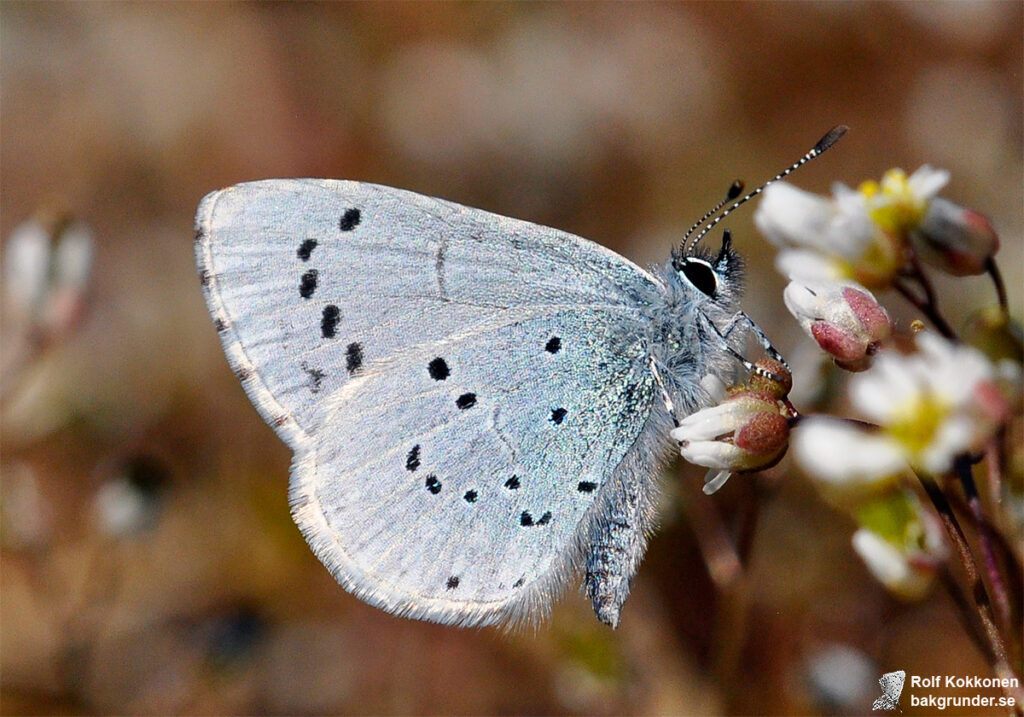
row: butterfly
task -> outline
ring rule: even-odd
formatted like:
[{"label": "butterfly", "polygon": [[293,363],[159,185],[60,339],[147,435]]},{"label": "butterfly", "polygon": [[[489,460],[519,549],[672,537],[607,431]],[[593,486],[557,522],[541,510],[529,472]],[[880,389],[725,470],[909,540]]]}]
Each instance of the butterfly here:
[{"label": "butterfly", "polygon": [[[344,588],[376,607],[401,616],[463,626],[540,620],[571,576],[582,572],[584,588],[600,621],[615,627],[654,523],[658,467],[670,451],[672,422],[704,403],[703,377],[729,375],[751,322],[739,309],[742,262],[726,235],[719,252],[680,246],[665,264],[647,271],[608,249],[571,234],[398,189],[349,180],[275,179],[241,184],[206,195],[197,210],[195,250],[202,289],[231,366],[260,414],[293,451],[289,496],[292,514],[313,551]],[[779,179],[838,140],[835,129]]]},{"label": "butterfly", "polygon": [[883,694],[874,700],[872,707],[872,711],[881,710],[892,710],[896,709],[902,712],[899,701],[904,685],[906,674],[904,670],[900,670],[883,674],[879,681]]}]

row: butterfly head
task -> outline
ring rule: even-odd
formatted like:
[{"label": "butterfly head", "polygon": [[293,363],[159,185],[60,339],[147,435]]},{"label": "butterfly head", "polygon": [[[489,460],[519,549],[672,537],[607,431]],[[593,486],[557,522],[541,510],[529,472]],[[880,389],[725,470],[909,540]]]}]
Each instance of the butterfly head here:
[{"label": "butterfly head", "polygon": [[672,266],[682,282],[690,286],[709,300],[726,305],[737,298],[742,285],[743,259],[732,247],[730,231],[726,230],[723,236],[722,246],[716,256],[698,247],[693,249],[689,254],[675,253],[672,258]]}]

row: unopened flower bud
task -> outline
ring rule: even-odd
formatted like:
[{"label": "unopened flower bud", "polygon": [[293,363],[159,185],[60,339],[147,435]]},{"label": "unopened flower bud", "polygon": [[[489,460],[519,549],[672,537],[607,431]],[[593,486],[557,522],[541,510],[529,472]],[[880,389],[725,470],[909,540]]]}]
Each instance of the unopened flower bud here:
[{"label": "unopened flower bud", "polygon": [[987,218],[975,211],[958,205],[945,199],[937,197],[931,200],[922,220],[910,234],[911,243],[923,260],[954,276],[978,275],[985,272],[988,259],[994,255],[999,247],[999,238]]},{"label": "unopened flower bud", "polygon": [[[699,411],[683,419],[671,436],[680,443],[680,453],[687,461],[714,469],[709,476],[703,492],[710,494],[719,488],[733,471],[743,472],[763,469],[775,464],[783,455],[788,445],[789,428],[787,407],[772,392],[755,390],[747,387],[735,387],[722,403]],[[772,381],[764,376],[761,381]],[[789,375],[780,364],[785,376]]]},{"label": "unopened flower bud", "polygon": [[862,371],[870,365],[871,357],[877,350],[880,344],[890,336],[892,327],[888,314],[867,289],[851,283],[814,282],[794,280],[784,289],[784,303],[807,334],[811,336],[825,352],[831,355],[840,367],[850,371]]},{"label": "unopened flower bud", "polygon": [[93,242],[90,230],[66,214],[52,214],[41,212],[38,218],[29,220],[15,227],[4,249],[4,299],[16,321],[31,331],[48,338],[58,336],[73,326],[82,313],[92,266]]}]

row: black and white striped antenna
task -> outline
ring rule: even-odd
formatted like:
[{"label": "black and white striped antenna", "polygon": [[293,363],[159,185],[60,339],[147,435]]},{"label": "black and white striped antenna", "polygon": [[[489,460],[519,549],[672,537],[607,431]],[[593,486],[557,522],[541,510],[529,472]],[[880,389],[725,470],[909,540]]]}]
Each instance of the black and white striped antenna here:
[{"label": "black and white striped antenna", "polygon": [[[689,256],[700,240],[730,213],[749,200],[763,192],[767,186],[788,176],[802,166],[831,148],[848,130],[847,125],[837,125],[822,137],[815,146],[789,167],[747,194],[716,215],[726,203],[736,198],[742,190],[743,184],[737,180],[733,183],[725,199],[709,211],[686,232],[680,244],[680,249],[683,256]],[[687,241],[702,225],[703,227],[687,246]]]}]

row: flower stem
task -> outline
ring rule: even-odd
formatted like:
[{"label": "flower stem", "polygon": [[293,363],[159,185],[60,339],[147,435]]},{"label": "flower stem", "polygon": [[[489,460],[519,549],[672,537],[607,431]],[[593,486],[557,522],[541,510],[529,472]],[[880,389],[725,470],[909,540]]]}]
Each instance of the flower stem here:
[{"label": "flower stem", "polygon": [[955,462],[955,470],[964,490],[968,506],[975,523],[985,568],[992,590],[995,604],[1001,623],[1005,626],[1010,624],[1010,609],[1006,586],[1000,573],[992,542],[991,528],[986,518],[973,476],[971,459],[966,456],[959,456]]},{"label": "flower stem", "polygon": [[924,294],[923,298],[917,295],[903,279],[899,278],[893,281],[893,285],[908,301],[925,314],[939,332],[945,337],[954,341],[959,340],[955,332],[939,311],[935,293],[916,256],[911,252],[909,259],[910,269],[904,276],[918,285]]},{"label": "flower stem", "polygon": [[[947,499],[935,481],[929,477],[919,475],[920,481],[938,513],[949,538],[954,547],[966,574],[968,591],[973,600],[978,619],[980,619],[988,644],[980,645],[983,652],[991,655],[993,659],[993,669],[998,677],[1007,679],[1016,678],[1016,684],[1020,686],[1020,678],[1015,673],[1009,662],[1004,642],[995,621],[991,603],[969,545],[963,532]],[[1020,700],[1020,689],[1003,688],[1005,692]],[[969,615],[965,615],[969,624],[972,619]]]},{"label": "flower stem", "polygon": [[999,269],[993,256],[986,258],[985,267],[995,286],[1000,306],[1004,313],[1008,315],[1008,303],[1006,289]]}]

